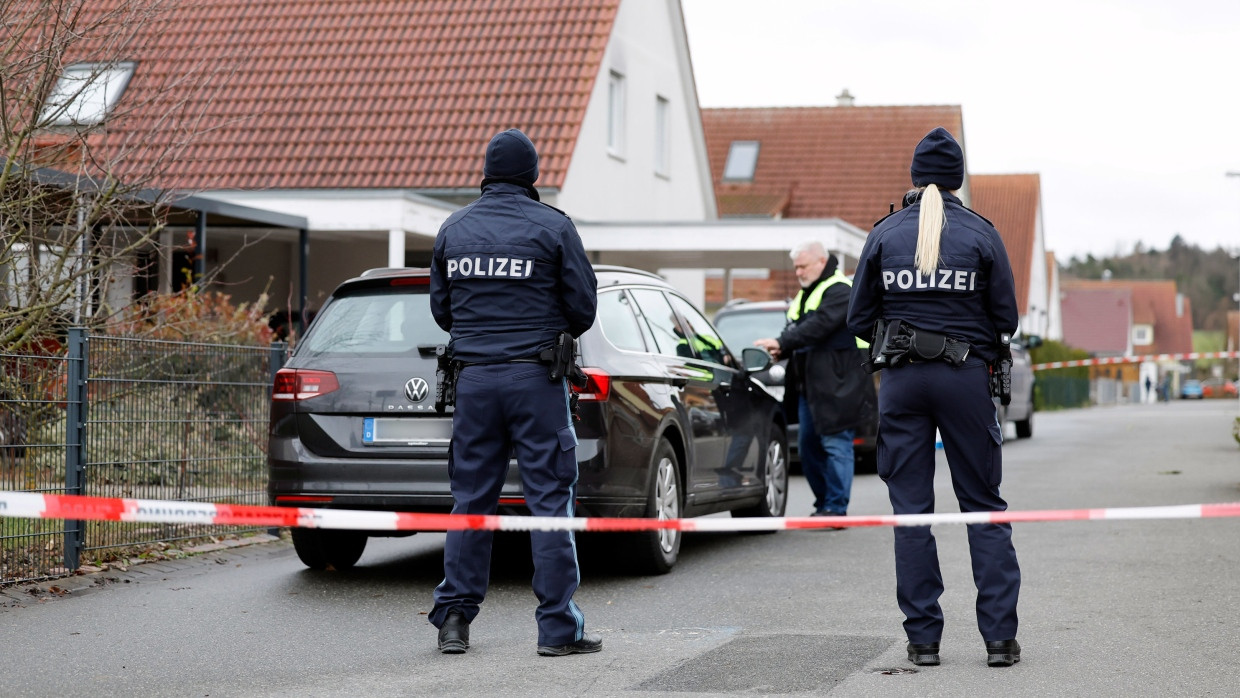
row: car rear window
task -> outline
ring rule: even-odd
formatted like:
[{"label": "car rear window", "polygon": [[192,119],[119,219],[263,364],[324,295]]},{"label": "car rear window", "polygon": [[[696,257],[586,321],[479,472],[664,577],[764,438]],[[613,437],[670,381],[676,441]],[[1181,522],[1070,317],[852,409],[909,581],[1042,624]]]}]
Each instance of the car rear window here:
[{"label": "car rear window", "polygon": [[752,346],[755,340],[763,338],[778,338],[787,323],[785,313],[777,309],[766,311],[744,312],[734,312],[715,316],[715,325],[726,345],[737,351],[746,347]]},{"label": "car rear window", "polygon": [[597,320],[609,342],[619,349],[640,352],[647,351],[637,319],[632,309],[632,304],[627,294],[622,291],[607,291],[598,293]]},{"label": "car rear window", "polygon": [[395,289],[370,289],[334,298],[318,315],[296,353],[300,356],[313,356],[331,354],[401,355],[416,354],[420,345],[447,344],[450,336],[435,323],[429,308],[429,295],[425,287],[403,287]]}]

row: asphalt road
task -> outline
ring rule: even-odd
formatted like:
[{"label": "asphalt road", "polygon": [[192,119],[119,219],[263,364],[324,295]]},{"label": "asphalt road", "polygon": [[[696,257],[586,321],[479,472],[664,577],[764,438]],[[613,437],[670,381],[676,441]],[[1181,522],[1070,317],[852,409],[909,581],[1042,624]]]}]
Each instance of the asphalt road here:
[{"label": "asphalt road", "polygon": [[[1240,696],[1235,657],[1240,641],[1240,518],[1202,520],[1098,521],[1017,524],[1014,539],[1024,574],[1020,609],[1023,662],[1009,669],[988,669],[973,613],[974,597],[963,526],[936,526],[946,585],[942,666],[916,668],[907,662],[894,589],[890,530],[796,531],[765,535],[689,534],[676,570],[661,577],[630,577],[610,555],[608,534],[582,541],[584,582],[577,596],[590,629],[604,635],[603,653],[561,658],[536,657],[528,549],[516,535],[499,543],[491,593],[473,627],[470,653],[441,656],[425,614],[442,571],[441,533],[372,542],[357,570],[310,573],[285,542],[252,545],[171,562],[152,563],[0,592],[1,696],[312,696],[399,695],[543,696],[810,695],[853,696],[1074,695]],[[1240,448],[1229,435],[1237,401],[1179,402],[1037,414],[1034,438],[1006,444],[1004,493],[1013,509],[1099,508],[1240,501]],[[871,475],[856,480],[851,514],[890,514],[883,483]],[[790,506],[792,515],[808,514],[811,498],[803,480],[795,478]],[[945,466],[940,468],[940,511],[956,511]],[[55,584],[68,593],[36,593]]]}]

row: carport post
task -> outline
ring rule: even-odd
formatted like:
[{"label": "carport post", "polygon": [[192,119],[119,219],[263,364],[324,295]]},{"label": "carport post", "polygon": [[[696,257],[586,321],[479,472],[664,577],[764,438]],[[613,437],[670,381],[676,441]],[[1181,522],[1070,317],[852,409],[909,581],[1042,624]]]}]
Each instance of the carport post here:
[{"label": "carport post", "polygon": [[[84,495],[86,454],[85,449],[87,408],[88,343],[85,329],[78,327],[69,329],[68,337],[69,343],[66,392],[66,418],[65,493],[73,495]],[[78,569],[84,544],[84,522],[80,520],[65,520],[64,567],[70,571]]]},{"label": "carport post", "polygon": [[307,315],[308,280],[309,230],[304,228],[299,230],[299,300],[297,320],[297,335],[299,339],[304,331],[307,324]]},{"label": "carport post", "polygon": [[207,215],[205,211],[198,211],[198,214],[195,226],[195,250],[193,264],[193,282],[198,284],[205,274],[205,269],[207,248],[206,241],[207,229],[206,225],[207,221]]}]

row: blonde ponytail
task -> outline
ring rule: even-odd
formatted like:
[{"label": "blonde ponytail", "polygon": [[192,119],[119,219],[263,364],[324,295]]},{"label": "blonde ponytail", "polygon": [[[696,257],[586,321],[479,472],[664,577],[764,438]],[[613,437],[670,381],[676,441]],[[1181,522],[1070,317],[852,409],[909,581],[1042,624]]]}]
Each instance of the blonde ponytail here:
[{"label": "blonde ponytail", "polygon": [[940,260],[940,250],[941,234],[946,225],[942,195],[937,185],[932,183],[925,186],[920,202],[919,227],[914,262],[919,272],[924,276],[933,276]]}]

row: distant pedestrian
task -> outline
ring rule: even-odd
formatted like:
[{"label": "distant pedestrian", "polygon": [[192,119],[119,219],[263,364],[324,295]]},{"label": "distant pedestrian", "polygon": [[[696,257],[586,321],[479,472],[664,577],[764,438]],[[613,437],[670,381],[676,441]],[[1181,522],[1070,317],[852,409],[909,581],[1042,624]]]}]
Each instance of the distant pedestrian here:
[{"label": "distant pedestrian", "polygon": [[[963,512],[1006,511],[1007,503],[1000,497],[1002,432],[992,398],[991,368],[1003,354],[1003,339],[1016,331],[1018,318],[1012,270],[1001,238],[990,223],[964,206],[955,193],[964,183],[963,151],[948,131],[937,127],[917,144],[910,169],[914,188],[904,196],[904,207],[875,224],[860,255],[848,317],[848,328],[858,336],[873,337],[875,367],[885,366],[879,394],[878,475],[886,482],[895,515],[934,512],[935,429],[940,431],[958,503]],[[1010,666],[1019,660],[1017,605],[1021,576],[1008,524],[970,524],[967,530],[977,594],[976,615],[990,666]],[[894,528],[897,601],[905,615],[908,659],[918,665],[937,665],[944,620],[939,600],[944,588],[934,536],[929,526]]]}]

